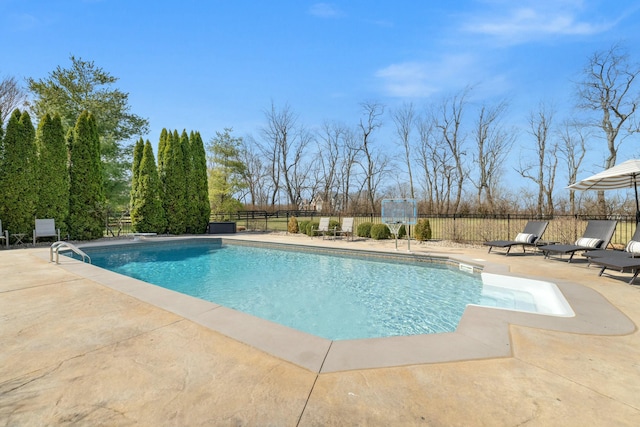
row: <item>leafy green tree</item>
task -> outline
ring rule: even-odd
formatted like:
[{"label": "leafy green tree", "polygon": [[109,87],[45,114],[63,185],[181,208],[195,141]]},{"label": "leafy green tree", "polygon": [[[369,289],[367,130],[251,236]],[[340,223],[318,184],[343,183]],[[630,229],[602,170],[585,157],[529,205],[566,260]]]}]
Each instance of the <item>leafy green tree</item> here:
[{"label": "leafy green tree", "polygon": [[144,144],[143,153],[139,165],[139,169],[137,175],[136,194],[134,196],[135,201],[132,208],[131,215],[132,225],[135,231],[140,232],[164,232],[167,225],[160,194],[160,181],[151,144],[148,140]]},{"label": "leafy green tree", "polygon": [[47,114],[60,114],[65,131],[72,128],[83,111],[89,111],[94,115],[101,148],[101,156],[104,163],[104,187],[108,203],[114,206],[123,207],[129,202],[129,175],[132,146],[124,143],[132,138],[148,133],[148,120],[131,113],[127,94],[112,87],[119,80],[95,65],[93,61],[86,61],[71,55],[71,68],[63,68],[59,66],[44,79],[38,80],[31,78],[27,79],[28,89],[34,96],[32,108],[38,118]]},{"label": "leafy green tree", "polygon": [[66,225],[69,209],[69,186],[68,163],[68,151],[61,119],[59,115],[52,116],[46,113],[38,125],[36,137],[36,143],[38,155],[38,166],[36,172],[36,187],[38,194],[36,206],[36,218],[53,218],[59,228],[66,230]]},{"label": "leafy green tree", "polygon": [[134,211],[139,171],[140,164],[144,152],[145,142],[141,137],[137,142],[134,148],[133,154],[132,173],[130,200],[130,207],[129,207],[132,217],[133,222],[133,211]]},{"label": "leafy green tree", "polygon": [[211,210],[209,199],[207,172],[207,159],[203,141],[199,132],[191,132],[189,139],[190,143],[190,151],[192,158],[192,176],[189,184],[193,187],[193,198],[194,208],[193,223],[191,227],[194,233],[203,233],[206,229],[210,218]]},{"label": "leafy green tree", "polygon": [[28,113],[15,109],[8,120],[2,146],[2,156],[0,168],[0,218],[3,222],[3,228],[9,229],[13,233],[23,233],[30,236],[34,226],[35,209],[37,196],[37,191],[35,187],[35,168],[37,160],[36,156],[35,131]]},{"label": "leafy green tree", "polygon": [[86,111],[79,115],[71,140],[70,161],[69,173],[70,177],[69,215],[68,225],[71,238],[85,240],[103,237],[103,219],[104,201],[102,173],[102,164],[100,158],[100,144],[95,116]]},{"label": "leafy green tree", "polygon": [[232,128],[225,128],[223,132],[216,132],[216,136],[210,141],[208,148],[210,164],[209,177],[209,195],[212,213],[223,214],[235,212],[242,208],[241,202],[233,196],[246,187],[246,183],[242,179],[247,166],[240,159],[240,154],[242,139],[231,135]]},{"label": "leafy green tree", "polygon": [[185,201],[186,185],[186,178],[184,174],[185,169],[182,149],[180,145],[180,138],[177,131],[172,132],[167,132],[167,135],[164,146],[163,159],[163,168],[161,178],[163,197],[163,205],[167,223],[167,231],[171,234],[183,234],[186,230],[186,205]]}]

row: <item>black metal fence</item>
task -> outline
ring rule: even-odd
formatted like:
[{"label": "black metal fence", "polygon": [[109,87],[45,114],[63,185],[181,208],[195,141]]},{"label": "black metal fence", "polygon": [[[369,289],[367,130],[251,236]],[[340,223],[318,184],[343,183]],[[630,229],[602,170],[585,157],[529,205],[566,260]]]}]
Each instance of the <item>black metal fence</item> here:
[{"label": "black metal fence", "polygon": [[[423,214],[418,217],[429,221],[433,240],[448,240],[458,242],[476,244],[492,240],[513,239],[517,233],[522,231],[528,220],[549,220],[549,225],[543,237],[544,241],[553,242],[571,243],[582,236],[588,220],[597,219],[617,220],[617,228],[610,244],[621,248],[631,239],[636,227],[635,217],[631,216],[600,217],[594,216],[556,215],[551,218],[520,215],[431,215]],[[234,221],[238,231],[251,231],[286,232],[289,219],[294,216],[299,220],[319,221],[320,217],[329,216],[340,223],[344,217],[354,217],[354,231],[362,222],[381,223],[381,215],[368,213],[342,215],[329,215],[313,211],[277,211],[273,212],[255,210],[219,215],[212,215],[211,221]],[[132,232],[130,219],[127,214],[119,213],[110,215],[106,223],[105,235],[110,236],[126,235]]]}]

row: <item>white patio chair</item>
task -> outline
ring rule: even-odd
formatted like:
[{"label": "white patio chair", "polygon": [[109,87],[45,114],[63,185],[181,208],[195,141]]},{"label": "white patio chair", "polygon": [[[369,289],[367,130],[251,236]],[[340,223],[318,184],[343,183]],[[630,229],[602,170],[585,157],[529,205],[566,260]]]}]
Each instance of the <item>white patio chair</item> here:
[{"label": "white patio chair", "polygon": [[38,237],[56,237],[59,242],[60,238],[60,228],[56,229],[54,219],[35,219],[35,228],[33,231],[33,241],[34,247]]},{"label": "white patio chair", "polygon": [[341,230],[335,232],[338,234],[344,235],[347,239],[348,241],[349,239],[353,240],[353,232],[354,218],[352,217],[345,217],[342,221]]},{"label": "white patio chair", "polygon": [[6,247],[7,248],[9,248],[9,235],[8,230],[3,230],[2,227],[2,222],[0,219],[0,241],[2,241],[4,239]]},{"label": "white patio chair", "polygon": [[323,239],[324,239],[326,235],[329,231],[329,226],[330,218],[328,217],[321,217],[319,221],[319,225],[317,230],[318,234],[322,233]]}]

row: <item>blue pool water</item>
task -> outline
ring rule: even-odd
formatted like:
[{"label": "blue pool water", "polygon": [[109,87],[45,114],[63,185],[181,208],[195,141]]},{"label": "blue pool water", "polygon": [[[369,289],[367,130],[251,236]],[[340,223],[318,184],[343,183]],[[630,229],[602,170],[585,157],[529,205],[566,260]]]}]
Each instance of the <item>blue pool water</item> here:
[{"label": "blue pool water", "polygon": [[372,257],[365,258],[259,247],[209,243],[132,245],[106,249],[84,249],[91,257],[93,264],[138,279],[247,313],[328,339],[338,340],[449,332],[455,331],[467,304],[482,304],[482,282],[479,275],[466,273],[441,265],[380,260]]}]

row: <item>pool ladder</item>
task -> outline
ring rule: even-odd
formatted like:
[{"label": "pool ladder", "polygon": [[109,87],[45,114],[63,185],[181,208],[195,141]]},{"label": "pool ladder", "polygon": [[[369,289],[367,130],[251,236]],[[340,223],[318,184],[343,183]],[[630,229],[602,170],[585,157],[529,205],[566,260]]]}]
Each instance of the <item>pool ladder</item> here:
[{"label": "pool ladder", "polygon": [[56,264],[59,264],[59,252],[63,250],[70,250],[82,257],[82,261],[85,262],[85,258],[91,265],[91,258],[84,252],[80,249],[74,245],[68,242],[62,241],[57,241],[52,244],[50,248],[50,262],[53,262],[53,257],[55,252],[55,260]]}]

